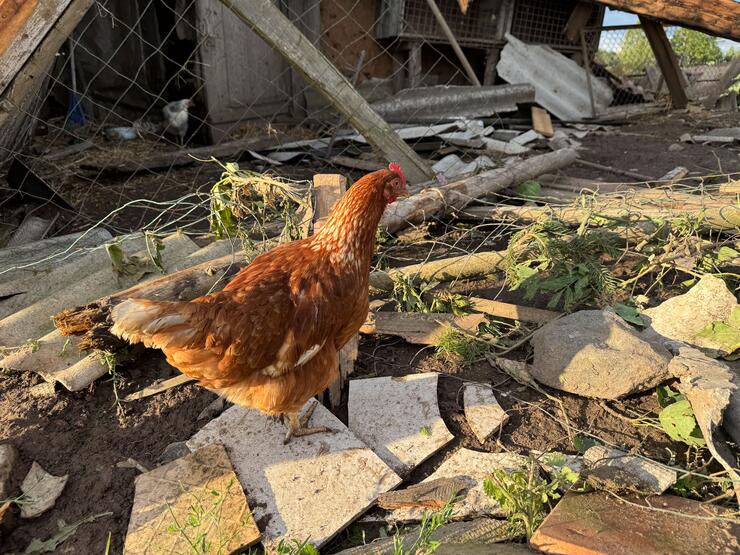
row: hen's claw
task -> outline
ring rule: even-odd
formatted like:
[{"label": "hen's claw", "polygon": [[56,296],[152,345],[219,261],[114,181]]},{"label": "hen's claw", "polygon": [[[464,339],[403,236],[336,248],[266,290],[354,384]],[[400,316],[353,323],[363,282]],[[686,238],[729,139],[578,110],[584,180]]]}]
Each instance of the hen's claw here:
[{"label": "hen's claw", "polygon": [[324,426],[318,427],[308,427],[307,425],[318,403],[316,400],[314,402],[300,419],[296,413],[289,414],[289,423],[287,432],[283,443],[287,444],[292,437],[298,437],[310,435],[318,433],[336,433],[336,430]]}]

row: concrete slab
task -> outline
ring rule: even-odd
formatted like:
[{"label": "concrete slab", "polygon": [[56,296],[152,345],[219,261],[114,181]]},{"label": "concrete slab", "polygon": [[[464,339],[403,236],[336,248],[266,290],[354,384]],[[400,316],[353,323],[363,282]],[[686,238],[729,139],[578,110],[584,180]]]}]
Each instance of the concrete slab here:
[{"label": "concrete slab", "polygon": [[624,497],[629,503],[616,499],[604,491],[585,494],[567,494],[556,506],[530,540],[532,546],[546,553],[560,554],[651,555],[731,554],[740,552],[740,526],[730,521],[728,511],[723,511],[728,520],[711,519],[723,512],[715,506],[668,495],[643,500],[637,496]]},{"label": "concrete slab", "polygon": [[[229,553],[254,544],[261,538],[243,492],[224,447],[218,444],[213,444],[138,476],[135,482],[135,496],[125,542],[124,550],[127,555],[153,555],[163,553],[189,553],[193,544],[198,545],[198,553],[211,554]],[[209,547],[201,551],[201,546]]]},{"label": "concrete slab", "polygon": [[320,403],[309,422],[310,426],[325,426],[337,431],[294,438],[284,446],[285,426],[264,416],[257,411],[234,406],[206,425],[186,443],[192,451],[215,442],[221,443],[226,447],[239,480],[246,493],[255,518],[264,536],[263,543],[269,546],[282,539],[303,541],[307,540],[319,548],[370,507],[378,496],[399,484],[401,479]]},{"label": "concrete slab", "polygon": [[[491,517],[504,517],[505,513],[497,502],[484,493],[483,482],[496,469],[502,469],[506,471],[513,471],[525,465],[528,459],[520,455],[505,453],[494,453],[474,451],[466,448],[461,448],[440,465],[434,473],[425,479],[422,483],[443,478],[459,478],[465,480],[468,484],[468,490],[461,495],[461,499],[454,504],[453,518],[457,520],[468,519],[482,516]],[[411,522],[420,521],[424,510],[419,508],[393,510],[386,519],[390,522]]]},{"label": "concrete slab", "polygon": [[464,412],[467,421],[480,443],[484,443],[490,436],[507,422],[509,417],[497,401],[492,389],[489,385],[469,383],[464,387]]},{"label": "concrete slab", "polygon": [[[597,478],[607,478],[616,485],[632,491],[659,494],[663,493],[677,481],[677,473],[653,461],[625,453],[617,449],[596,445],[585,451],[583,458],[586,465]],[[603,472],[606,467],[609,471]]]},{"label": "concrete slab", "polygon": [[384,377],[350,381],[348,408],[348,428],[363,441],[387,464],[399,475],[404,476],[452,440],[454,436],[447,429],[440,415],[437,402],[437,391],[438,373],[425,373],[398,377]]}]

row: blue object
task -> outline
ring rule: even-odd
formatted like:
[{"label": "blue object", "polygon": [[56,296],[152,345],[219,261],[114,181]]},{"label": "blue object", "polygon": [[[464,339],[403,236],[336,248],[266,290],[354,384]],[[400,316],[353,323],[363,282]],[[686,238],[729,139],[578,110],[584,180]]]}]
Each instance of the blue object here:
[{"label": "blue object", "polygon": [[86,122],[84,111],[81,104],[79,96],[74,91],[70,91],[69,94],[68,110],[67,115],[67,122],[81,127],[85,126]]}]

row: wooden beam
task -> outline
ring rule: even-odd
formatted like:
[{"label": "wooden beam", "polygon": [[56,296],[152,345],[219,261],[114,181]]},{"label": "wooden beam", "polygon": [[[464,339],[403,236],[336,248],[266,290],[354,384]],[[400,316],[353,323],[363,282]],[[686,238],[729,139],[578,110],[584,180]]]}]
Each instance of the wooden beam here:
[{"label": "wooden beam", "polygon": [[[35,51],[28,57],[24,58],[25,64],[14,70],[12,79],[9,83],[6,78],[10,74],[10,66],[5,66],[5,60],[11,56],[8,50],[3,53],[3,36],[10,32],[4,25],[0,30],[0,90],[6,89],[0,96],[0,166],[11,157],[17,148],[28,122],[40,108],[40,103],[37,93],[42,87],[59,49],[94,2],[94,0],[73,0],[69,2],[52,2],[47,4],[56,4],[54,14],[59,5],[68,8],[48,24],[57,22],[45,35]],[[13,55],[17,63],[20,52],[16,49]],[[3,15],[2,11],[6,4],[1,4],[0,9],[0,22]],[[49,12],[50,7],[45,7],[40,11]],[[15,44],[7,47],[17,48]],[[32,17],[26,22],[30,24]]]},{"label": "wooden beam", "polygon": [[740,6],[733,0],[713,0],[709,2],[705,0],[596,0],[601,4],[617,9],[635,13],[641,16],[647,16],[688,27],[733,40],[740,40]]},{"label": "wooden beam", "polygon": [[688,99],[684,85],[684,81],[678,61],[661,23],[649,18],[640,16],[640,21],[649,43],[654,54],[672,98],[674,108],[681,109],[685,108],[688,103]]},{"label": "wooden beam", "polygon": [[593,4],[586,2],[579,2],[574,8],[567,22],[563,32],[568,40],[575,42],[579,41],[581,31],[588,22],[595,9]]},{"label": "wooden beam", "polygon": [[323,54],[290,21],[271,0],[220,0],[236,15],[246,23],[260,36],[285,57],[287,61],[303,73],[307,81],[318,91],[376,148],[390,161],[399,163],[411,182],[424,181],[433,177],[431,169],[369,105],[351,84]]},{"label": "wooden beam", "polygon": [[[468,78],[471,84],[477,86],[481,86],[480,82],[468,60],[438,6],[435,0],[426,0],[429,7],[442,30],[463,67]],[[467,5],[463,12],[467,11]]]},{"label": "wooden beam", "polygon": [[35,0],[16,0],[12,2],[3,2],[0,6],[0,20],[3,24],[0,28],[0,94],[4,91],[32,54],[68,6],[72,0],[60,0],[53,2],[39,2]]},{"label": "wooden beam", "polygon": [[[314,193],[313,203],[314,209],[314,220],[313,229],[314,233],[318,232],[324,224],[333,208],[347,190],[347,178],[338,174],[318,174],[313,177]],[[331,409],[338,407],[341,403],[342,390],[346,381],[353,370],[358,353],[359,338],[356,333],[339,352],[339,361],[340,377],[328,387],[328,403]],[[327,399],[325,395],[325,405]]]}]

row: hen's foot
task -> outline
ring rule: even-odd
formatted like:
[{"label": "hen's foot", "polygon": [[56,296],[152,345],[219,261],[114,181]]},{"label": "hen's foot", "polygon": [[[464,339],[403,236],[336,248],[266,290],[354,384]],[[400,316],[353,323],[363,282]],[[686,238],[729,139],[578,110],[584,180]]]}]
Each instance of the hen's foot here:
[{"label": "hen's foot", "polygon": [[289,420],[288,431],[284,440],[284,444],[288,443],[292,437],[298,437],[310,435],[318,433],[335,433],[335,430],[324,426],[318,427],[308,427],[307,425],[318,403],[317,401],[314,401],[310,408],[305,413],[300,419],[296,413],[289,414]]}]

